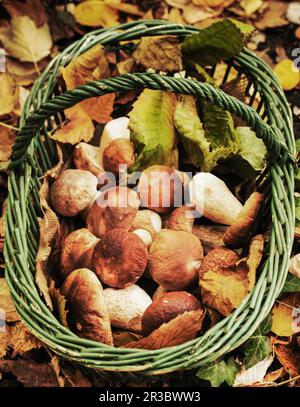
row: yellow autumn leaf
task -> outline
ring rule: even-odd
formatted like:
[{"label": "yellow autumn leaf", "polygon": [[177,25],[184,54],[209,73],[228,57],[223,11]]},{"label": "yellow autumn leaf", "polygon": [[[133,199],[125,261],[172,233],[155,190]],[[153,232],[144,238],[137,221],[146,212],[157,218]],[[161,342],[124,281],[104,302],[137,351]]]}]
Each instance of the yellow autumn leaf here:
[{"label": "yellow autumn leaf", "polygon": [[104,3],[110,7],[117,10],[130,14],[139,16],[143,16],[144,12],[139,9],[137,5],[126,3],[124,3],[120,0],[104,0]]},{"label": "yellow autumn leaf", "polygon": [[299,71],[295,66],[292,60],[286,59],[277,64],[274,69],[274,72],[277,77],[280,84],[285,91],[291,90],[295,88],[298,84],[300,80],[300,75]]},{"label": "yellow autumn leaf", "polygon": [[107,27],[113,26],[118,24],[118,12],[115,8],[110,7],[103,2],[95,0],[91,0],[80,3],[76,6],[73,13],[76,20],[79,24],[87,26],[96,27],[100,26]]},{"label": "yellow autumn leaf", "polygon": [[215,7],[219,7],[224,5],[224,3],[228,3],[228,0],[227,1],[225,0],[192,0],[193,4],[197,6]]},{"label": "yellow autumn leaf", "polygon": [[[0,73],[0,116],[3,116],[12,113],[16,106],[18,102],[18,90],[14,78],[10,74],[6,73]],[[1,150],[1,144],[0,147]]]},{"label": "yellow autumn leaf", "polygon": [[263,0],[241,0],[240,5],[243,9],[247,15],[250,15],[257,11],[263,4]]},{"label": "yellow autumn leaf", "polygon": [[93,138],[94,132],[94,127],[92,122],[88,115],[77,105],[76,105],[64,111],[68,121],[51,136],[52,139],[63,143],[68,143],[73,145],[78,143],[82,141],[89,142]]},{"label": "yellow autumn leaf", "polygon": [[10,26],[1,32],[0,33],[0,38],[7,53],[23,62],[37,62],[49,55],[52,47],[52,40],[48,24],[45,24],[38,29],[33,20],[32,20],[27,16],[20,16],[18,17],[12,18]]},{"label": "yellow autumn leaf", "polygon": [[300,320],[299,322],[300,314],[300,308],[299,310],[300,302],[300,293],[292,293],[283,298],[276,303],[273,308],[272,313],[272,327],[271,329],[276,335],[289,337],[295,334],[300,332]]}]

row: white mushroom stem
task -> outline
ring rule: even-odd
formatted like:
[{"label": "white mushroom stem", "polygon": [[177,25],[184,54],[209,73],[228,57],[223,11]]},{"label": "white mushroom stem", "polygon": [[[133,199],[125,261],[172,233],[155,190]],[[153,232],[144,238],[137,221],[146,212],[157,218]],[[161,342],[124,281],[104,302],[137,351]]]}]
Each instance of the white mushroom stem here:
[{"label": "white mushroom stem", "polygon": [[230,225],[235,222],[243,206],[238,200],[230,191],[222,180],[210,173],[201,172],[194,176],[189,185],[190,198],[191,202],[202,215],[215,222],[226,225]]},{"label": "white mushroom stem", "polygon": [[129,120],[127,117],[120,117],[110,121],[105,125],[101,138],[100,145],[100,166],[103,167],[103,153],[106,148],[113,141],[117,139],[122,138],[130,140],[130,132],[128,128]]},{"label": "white mushroom stem", "polygon": [[137,229],[132,232],[133,233],[140,237],[147,246],[149,248],[151,246],[152,242],[152,238],[150,232],[144,229]]}]

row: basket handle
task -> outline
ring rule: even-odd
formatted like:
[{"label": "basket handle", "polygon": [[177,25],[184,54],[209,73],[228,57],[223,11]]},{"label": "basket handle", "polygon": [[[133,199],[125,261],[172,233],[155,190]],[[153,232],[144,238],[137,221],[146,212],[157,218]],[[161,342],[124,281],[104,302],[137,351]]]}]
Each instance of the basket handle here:
[{"label": "basket handle", "polygon": [[23,163],[26,156],[27,150],[31,142],[43,125],[44,121],[52,115],[62,110],[69,108],[85,99],[110,93],[116,93],[130,90],[148,88],[154,90],[163,90],[183,94],[192,95],[197,98],[206,100],[236,115],[243,120],[255,131],[257,136],[263,140],[269,153],[269,160],[272,162],[279,159],[284,162],[289,158],[294,162],[293,156],[281,139],[278,133],[273,131],[271,127],[263,121],[253,108],[209,84],[199,82],[193,79],[177,78],[167,76],[154,73],[138,73],[134,74],[125,74],[120,76],[102,80],[89,82],[52,99],[42,104],[32,115],[28,117],[24,125],[21,129],[17,137],[12,151],[10,167],[12,169]]}]

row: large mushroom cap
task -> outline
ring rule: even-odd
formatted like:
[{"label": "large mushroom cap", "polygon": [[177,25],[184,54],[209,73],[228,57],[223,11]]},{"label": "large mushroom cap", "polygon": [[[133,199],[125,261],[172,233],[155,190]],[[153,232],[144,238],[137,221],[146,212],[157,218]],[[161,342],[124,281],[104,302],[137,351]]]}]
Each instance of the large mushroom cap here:
[{"label": "large mushroom cap", "polygon": [[52,206],[57,213],[62,216],[72,217],[77,215],[86,209],[93,200],[97,193],[97,177],[88,171],[75,169],[68,169],[63,172],[53,184],[50,191],[51,202]]},{"label": "large mushroom cap", "polygon": [[150,305],[146,310],[143,315],[142,322],[142,330],[144,335],[148,335],[154,330],[164,323],[169,322],[170,320],[187,311],[197,310],[201,308],[201,305],[197,298],[191,294],[185,291],[174,291],[172,292],[168,292],[163,294]]},{"label": "large mushroom cap", "polygon": [[140,237],[135,234],[122,229],[113,229],[105,234],[95,248],[93,255],[93,267],[100,280],[111,287],[118,288],[125,288],[135,283],[141,276],[144,272],[146,268],[148,256],[147,246]]},{"label": "large mushroom cap", "polygon": [[79,269],[72,272],[65,281],[61,289],[61,293],[67,298],[68,322],[70,327],[74,333],[81,337],[101,342],[105,344],[112,345],[113,341],[109,317],[101,283],[93,272],[87,269]]},{"label": "large mushroom cap", "polygon": [[73,271],[77,269],[84,268],[92,269],[92,256],[94,248],[97,243],[99,239],[94,236],[88,229],[83,228],[74,231],[69,234],[65,239],[62,246],[61,250],[60,259],[60,273],[64,279]]},{"label": "large mushroom cap", "polygon": [[239,248],[243,246],[248,243],[255,233],[256,226],[257,222],[257,218],[259,214],[262,205],[263,199],[263,195],[257,192],[255,192],[250,195],[244,206],[240,212],[236,220],[227,230],[224,236],[224,242],[227,247],[232,248]]},{"label": "large mushroom cap", "polygon": [[183,290],[195,281],[203,256],[203,251],[202,246],[198,238],[192,234],[184,231],[178,231],[163,229],[155,239],[151,246],[149,253],[149,258],[148,267],[151,275],[155,282],[162,286],[167,290]]}]

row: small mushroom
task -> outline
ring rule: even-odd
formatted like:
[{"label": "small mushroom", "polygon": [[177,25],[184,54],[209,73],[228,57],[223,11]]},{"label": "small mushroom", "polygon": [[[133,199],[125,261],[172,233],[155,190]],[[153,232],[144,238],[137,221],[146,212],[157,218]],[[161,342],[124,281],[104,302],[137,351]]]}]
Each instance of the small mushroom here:
[{"label": "small mushroom", "polygon": [[106,147],[103,153],[103,166],[105,170],[112,173],[116,175],[119,174],[121,165],[125,165],[130,168],[134,162],[134,149],[133,145],[129,140],[120,138],[113,141]]},{"label": "small mushroom", "polygon": [[187,311],[191,311],[201,309],[201,305],[197,298],[191,294],[185,291],[174,291],[172,292],[168,292],[160,296],[159,298],[152,302],[145,311],[142,318],[142,331],[144,335],[148,335],[157,328],[161,325],[170,321],[170,320]]},{"label": "small mushroom", "polygon": [[129,230],[133,223],[140,204],[140,201],[136,192],[126,187],[113,187],[103,192],[101,192],[91,207],[86,221],[87,227],[95,236],[100,237],[104,235],[109,230],[117,228],[121,228],[125,230]]},{"label": "small mushroom", "polygon": [[108,311],[104,296],[102,285],[93,272],[88,269],[79,269],[73,271],[66,279],[61,289],[61,293],[67,299],[68,319],[68,323],[71,330],[79,336],[84,338],[101,342],[108,345],[112,345],[113,341]]},{"label": "small mushroom", "polygon": [[198,271],[203,257],[203,251],[202,246],[198,238],[192,234],[184,231],[178,231],[163,229],[156,237],[150,248],[148,265],[149,271],[154,281],[168,290],[182,290],[186,288],[196,280]]},{"label": "small mushroom", "polygon": [[245,245],[252,238],[255,233],[257,223],[257,219],[262,205],[263,199],[263,195],[257,192],[253,192],[250,196],[245,203],[244,207],[243,207],[234,223],[228,228],[224,236],[224,242],[227,247],[232,248],[239,248]]},{"label": "small mushroom", "polygon": [[195,219],[193,214],[195,210],[193,207],[185,205],[186,206],[179,207],[173,210],[173,211],[167,221],[165,227],[168,229],[180,231],[185,231],[191,233],[192,233],[194,221]]},{"label": "small mushroom", "polygon": [[118,288],[125,288],[135,283],[139,279],[146,269],[148,256],[147,246],[140,237],[123,229],[113,229],[105,234],[95,247],[92,261],[94,270],[101,281],[111,287]]},{"label": "small mushroom", "polygon": [[158,213],[163,214],[169,213],[174,206],[180,206],[183,200],[184,180],[182,174],[172,168],[162,165],[153,165],[142,172],[138,185],[138,192],[142,205],[147,208],[153,210]]},{"label": "small mushroom", "polygon": [[140,229],[144,229],[148,231],[151,235],[153,240],[155,238],[156,234],[160,232],[162,228],[162,221],[160,215],[155,212],[148,209],[144,209],[142,210],[138,210],[135,217],[132,225],[130,230]]},{"label": "small mushroom", "polygon": [[89,171],[97,177],[105,171],[100,165],[101,158],[100,155],[100,148],[89,144],[84,142],[80,142],[75,148],[73,154],[73,158],[74,164],[77,169]]},{"label": "small mushroom", "polygon": [[108,122],[104,127],[100,142],[100,166],[103,167],[103,155],[104,151],[108,146],[111,142],[117,139],[123,139],[130,140],[130,130],[128,129],[129,119],[126,117],[119,117]]},{"label": "small mushroom", "polygon": [[152,239],[151,235],[147,230],[143,229],[137,229],[132,231],[132,233],[133,233],[140,237],[144,242],[147,246],[148,248],[150,247],[152,243]]},{"label": "small mushroom", "polygon": [[64,171],[63,171],[51,187],[50,194],[51,203],[53,208],[59,215],[69,217],[74,217],[86,209],[93,200],[97,193],[97,177],[88,171],[73,169],[69,169]]},{"label": "small mushroom", "polygon": [[207,218],[214,222],[226,225],[230,225],[235,222],[242,208],[242,204],[237,199],[230,191],[222,180],[210,173],[201,172],[195,175],[191,181],[189,186],[191,203],[195,206],[197,210]]},{"label": "small mushroom", "polygon": [[64,240],[61,250],[60,259],[60,273],[63,278],[65,278],[73,271],[77,269],[83,268],[92,269],[92,257],[94,249],[99,239],[90,232],[85,228],[84,228],[71,232]]},{"label": "small mushroom", "polygon": [[135,332],[141,332],[142,327],[141,324],[143,314],[152,301],[147,293],[137,285],[133,285],[122,289],[108,288],[104,289],[104,294],[112,326]]}]

